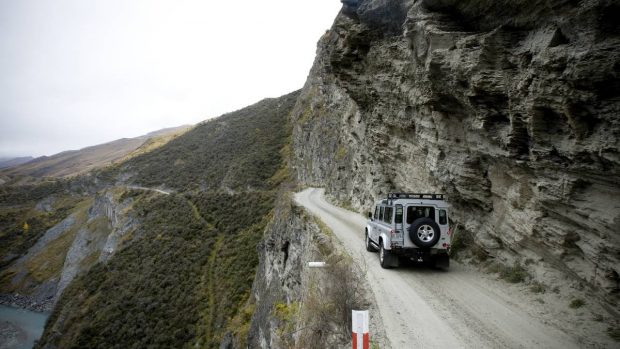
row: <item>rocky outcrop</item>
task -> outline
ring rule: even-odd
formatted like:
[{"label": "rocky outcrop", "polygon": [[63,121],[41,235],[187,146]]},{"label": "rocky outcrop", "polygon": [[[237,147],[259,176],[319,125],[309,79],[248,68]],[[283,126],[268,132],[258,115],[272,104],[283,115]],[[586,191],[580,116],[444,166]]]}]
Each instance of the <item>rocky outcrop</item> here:
[{"label": "rocky outcrop", "polygon": [[[266,228],[264,240],[258,247],[259,265],[253,286],[251,301],[253,311],[247,335],[247,348],[341,348],[350,347],[351,309],[376,309],[374,298],[364,277],[365,270],[337,242],[336,236],[321,222],[314,218],[301,207],[293,204],[283,195],[274,213],[272,221]],[[381,321],[374,316],[370,325],[376,331],[375,342],[384,344]],[[246,347],[236,338],[227,335],[222,342],[221,348]],[[324,268],[311,268],[307,263],[312,261],[326,262]]]},{"label": "rocky outcrop", "polygon": [[[48,258],[47,249],[55,251],[58,245],[61,250],[65,240],[72,238],[72,231],[78,223],[77,214],[72,214],[46,232],[28,252],[13,263],[8,269],[7,275],[13,275],[10,279],[12,294],[2,294],[0,298],[0,304],[22,307],[35,311],[50,311],[54,302],[59,276],[55,269],[56,263]],[[52,242],[57,242],[50,248]]]},{"label": "rocky outcrop", "polygon": [[118,241],[118,238],[111,238],[118,223],[119,219],[117,211],[118,204],[115,201],[111,191],[108,191],[96,196],[93,204],[88,210],[88,216],[85,224],[80,227],[66,255],[60,278],[56,290],[55,300],[57,301],[64,290],[69,284],[79,273],[89,269],[96,262],[107,258],[114,250],[114,246],[110,246],[106,249],[109,240]]},{"label": "rocky outcrop", "polygon": [[288,305],[301,301],[303,292],[302,283],[308,270],[306,266],[311,259],[313,253],[312,242],[320,233],[318,227],[303,214],[301,208],[293,206],[288,202],[281,205],[276,209],[273,220],[267,228],[264,240],[257,248],[259,255],[259,264],[252,292],[252,298],[256,305],[255,311],[252,317],[248,338],[248,346],[252,348],[278,348],[283,346],[282,341],[287,339],[282,337],[291,336],[291,333],[278,333],[279,319],[273,314],[276,304]]},{"label": "rocky outcrop", "polygon": [[609,299],[620,292],[620,150],[620,28],[616,19],[620,6],[614,1],[478,1],[444,0],[406,1],[364,0],[344,6],[330,31],[321,38],[315,63],[293,113],[293,166],[301,183],[326,186],[329,195],[367,210],[373,201],[391,190],[447,193],[452,206],[452,219],[473,234],[476,242],[487,255],[509,262],[529,260],[541,266],[539,278],[548,270],[556,270],[576,284],[593,288]]},{"label": "rocky outcrop", "polygon": [[[50,311],[65,289],[78,274],[87,270],[97,262],[105,262],[113,255],[123,241],[123,237],[135,229],[136,221],[129,212],[134,201],[131,197],[119,203],[115,189],[109,189],[95,195],[92,201],[84,203],[65,219],[47,231],[27,253],[12,264],[4,273],[11,276],[9,285],[3,286],[12,293],[0,294],[0,304],[7,304],[37,311]],[[43,211],[50,199],[45,199],[40,204]]]}]

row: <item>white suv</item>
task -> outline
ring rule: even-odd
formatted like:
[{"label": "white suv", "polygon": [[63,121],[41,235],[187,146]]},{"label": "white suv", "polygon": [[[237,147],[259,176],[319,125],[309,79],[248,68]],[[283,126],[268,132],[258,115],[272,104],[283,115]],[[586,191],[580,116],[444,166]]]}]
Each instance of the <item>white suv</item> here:
[{"label": "white suv", "polygon": [[451,231],[449,227],[448,212],[449,205],[445,202],[443,194],[399,193],[389,193],[387,198],[375,203],[374,213],[369,212],[369,218],[365,230],[365,242],[367,251],[373,252],[380,251],[380,264],[384,269],[399,266],[399,258],[407,258],[417,262],[425,262],[430,263],[436,267],[449,268],[449,252],[451,235]]}]

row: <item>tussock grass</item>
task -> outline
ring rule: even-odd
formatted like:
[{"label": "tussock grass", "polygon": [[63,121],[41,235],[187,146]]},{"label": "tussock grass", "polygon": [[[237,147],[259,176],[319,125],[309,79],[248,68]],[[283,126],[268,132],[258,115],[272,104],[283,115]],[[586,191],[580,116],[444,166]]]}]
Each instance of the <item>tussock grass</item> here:
[{"label": "tussock grass", "polygon": [[585,305],[585,301],[583,299],[578,298],[571,300],[571,302],[569,303],[569,307],[573,309],[581,308],[581,307]]},{"label": "tussock grass", "polygon": [[526,269],[517,262],[512,266],[508,266],[499,262],[495,262],[487,265],[486,270],[490,273],[499,274],[499,278],[504,280],[510,283],[517,283],[524,282],[528,277],[529,279],[529,274]]},{"label": "tussock grass", "polygon": [[613,339],[620,342],[620,327],[609,327],[607,330],[607,334]]},{"label": "tussock grass", "polygon": [[534,293],[545,293],[547,289],[547,287],[545,284],[535,281],[531,283],[530,287],[530,291]]}]

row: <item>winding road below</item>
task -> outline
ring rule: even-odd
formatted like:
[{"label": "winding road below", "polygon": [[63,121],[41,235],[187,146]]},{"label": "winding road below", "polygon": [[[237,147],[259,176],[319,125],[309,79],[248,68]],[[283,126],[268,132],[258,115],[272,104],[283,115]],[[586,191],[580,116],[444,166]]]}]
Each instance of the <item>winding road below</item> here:
[{"label": "winding road below", "polygon": [[480,273],[452,261],[450,269],[446,271],[417,267],[409,267],[387,270],[380,267],[377,253],[365,252],[363,236],[366,218],[358,214],[335,206],[325,201],[323,189],[310,188],[296,194],[295,201],[319,218],[331,229],[347,250],[361,265],[365,265],[367,279],[375,296],[387,337],[393,349],[410,348],[574,348],[581,347],[570,335],[536,317],[536,306],[523,301],[524,297],[516,297],[502,282],[483,277]]},{"label": "winding road below", "polygon": [[169,195],[170,193],[171,192],[155,188],[150,188],[146,187],[129,185],[129,186],[126,187],[129,189],[140,190],[156,192],[165,195]]}]

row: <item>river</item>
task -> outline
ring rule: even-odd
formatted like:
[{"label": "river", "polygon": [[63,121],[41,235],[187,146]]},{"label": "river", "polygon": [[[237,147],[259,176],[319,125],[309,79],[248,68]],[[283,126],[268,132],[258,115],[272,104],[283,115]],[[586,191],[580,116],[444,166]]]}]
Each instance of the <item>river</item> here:
[{"label": "river", "polygon": [[33,347],[35,340],[39,339],[42,333],[49,314],[47,313],[34,312],[22,309],[14,308],[0,305],[0,349],[28,349]]}]

